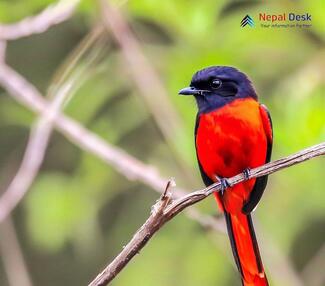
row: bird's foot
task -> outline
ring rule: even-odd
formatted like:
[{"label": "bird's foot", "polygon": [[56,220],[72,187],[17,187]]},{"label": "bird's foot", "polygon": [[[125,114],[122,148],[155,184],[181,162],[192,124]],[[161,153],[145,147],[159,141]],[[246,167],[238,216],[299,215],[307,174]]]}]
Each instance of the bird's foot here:
[{"label": "bird's foot", "polygon": [[246,168],[243,172],[243,175],[245,180],[249,180],[250,178],[250,168]]},{"label": "bird's foot", "polygon": [[217,176],[216,175],[216,179],[220,182],[221,185],[220,192],[222,196],[228,187],[229,188],[231,186],[227,179]]}]

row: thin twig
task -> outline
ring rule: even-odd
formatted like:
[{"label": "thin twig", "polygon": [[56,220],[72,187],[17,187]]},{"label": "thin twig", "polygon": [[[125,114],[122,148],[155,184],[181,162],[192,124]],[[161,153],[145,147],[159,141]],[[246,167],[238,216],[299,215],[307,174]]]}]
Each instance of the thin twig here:
[{"label": "thin twig", "polygon": [[56,3],[49,6],[36,16],[30,17],[25,18],[19,22],[12,24],[0,24],[0,40],[13,40],[24,37],[45,32],[47,30],[53,26],[65,21],[70,18],[74,11],[80,0],[61,0]]},{"label": "thin twig", "polygon": [[114,37],[121,48],[123,56],[126,61],[126,65],[139,89],[144,100],[151,110],[152,114],[165,137],[169,140],[174,141],[177,134],[182,128],[179,116],[170,102],[167,93],[155,71],[144,54],[139,44],[125,20],[122,16],[119,10],[106,0],[99,0],[105,28],[112,32]]},{"label": "thin twig", "polygon": [[[17,173],[8,188],[0,198],[0,226],[1,230],[0,243],[0,252],[10,285],[18,285],[31,286],[32,284],[23,256],[12,220],[8,216],[27,191],[37,174],[44,157],[45,152],[52,129],[53,119],[56,115],[66,96],[62,88],[62,92],[58,93],[50,104],[48,109],[40,113],[40,117],[32,128],[29,140],[22,163]],[[55,5],[50,6],[35,17],[26,18],[18,23],[7,25],[0,25],[0,74],[5,64],[6,40],[11,40],[37,33],[43,32],[52,26],[68,19],[72,14],[79,0],[73,0],[71,1],[60,1]],[[32,88],[32,92],[37,92],[37,90]],[[5,217],[8,220],[4,221]]]},{"label": "thin twig", "polygon": [[17,236],[16,230],[11,218],[12,217],[8,217],[4,223],[0,225],[0,250],[1,256],[6,274],[9,282],[9,285],[14,286],[18,285],[25,286],[32,286],[31,278],[27,269],[19,242]]},{"label": "thin twig", "polygon": [[109,264],[101,274],[89,284],[89,286],[100,285],[104,285],[113,279],[125,266],[145,245],[149,241],[152,236],[163,224],[162,220],[164,216],[163,214],[167,206],[172,199],[170,189],[173,184],[169,180],[165,189],[160,198],[152,208],[151,214],[147,220],[135,234],[131,240],[123,249],[113,262]]},{"label": "thin twig", "polygon": [[[163,188],[167,179],[160,176],[158,172],[154,167],[145,164],[130,155],[123,150],[111,145],[100,137],[90,131],[74,120],[62,114],[57,114],[56,118],[54,118],[54,122],[58,130],[60,131],[75,144],[84,150],[93,154],[107,163],[112,166],[124,176],[131,180],[137,180],[151,187],[160,193]],[[14,70],[8,66],[0,65],[0,83],[7,91],[10,95],[33,111],[39,113],[48,112],[49,106],[48,102],[44,99],[35,87],[28,82]],[[176,192],[182,195],[187,192],[182,189],[178,188]]]},{"label": "thin twig", "polygon": [[49,105],[49,107],[47,111],[43,113],[32,128],[29,139],[23,159],[18,171],[7,189],[0,198],[0,223],[7,217],[27,192],[37,175],[44,158],[45,153],[53,127],[53,120],[56,116],[69,92],[70,86],[67,85],[57,94]]},{"label": "thin twig", "polygon": [[[120,253],[88,286],[102,286],[113,280],[114,278],[146,244],[151,237],[166,223],[189,206],[201,201],[214,192],[218,192],[221,188],[221,184],[219,182],[213,184],[207,188],[190,193],[179,199],[172,201],[169,194],[168,203],[164,203],[164,194],[161,198],[154,206],[153,209],[158,209],[158,211],[153,212],[148,219],[136,233],[128,244]],[[325,142],[308,148],[294,154],[253,169],[250,171],[250,178],[254,178],[272,174],[277,171],[325,154]],[[231,187],[245,180],[244,176],[242,173],[228,179],[227,179]]]},{"label": "thin twig", "polygon": [[138,94],[143,99],[154,119],[160,131],[164,137],[181,169],[189,181],[193,181],[193,177],[188,167],[184,162],[176,138],[185,138],[184,127],[178,113],[169,98],[168,94],[154,68],[146,56],[139,42],[119,9],[107,0],[100,0],[100,5],[104,27],[111,32],[119,46],[128,71],[133,78],[140,92]]},{"label": "thin twig", "polygon": [[[0,198],[0,224],[6,216],[10,213],[23,197],[28,190],[35,178],[43,161],[47,145],[48,145],[50,135],[53,129],[54,119],[67,102],[73,95],[76,89],[77,84],[81,82],[82,76],[86,74],[85,72],[97,56],[96,50],[92,50],[94,54],[91,54],[83,66],[79,69],[69,76],[69,80],[61,81],[59,87],[50,89],[48,93],[48,107],[40,112],[40,118],[36,123],[32,129],[23,160],[19,170],[9,187]],[[12,88],[17,91],[20,85],[20,90],[25,89],[26,93],[36,98],[41,98],[41,94],[35,88],[22,78],[16,77],[14,71],[3,63],[0,63],[0,72],[12,74],[11,80],[15,79],[15,83]],[[92,43],[96,38],[97,33],[94,37],[85,37],[86,43]],[[88,46],[79,53],[79,57],[86,52]],[[2,76],[0,75],[0,83]]]},{"label": "thin twig", "polygon": [[5,62],[6,46],[7,45],[6,41],[4,41],[0,40],[0,63],[1,63]]}]

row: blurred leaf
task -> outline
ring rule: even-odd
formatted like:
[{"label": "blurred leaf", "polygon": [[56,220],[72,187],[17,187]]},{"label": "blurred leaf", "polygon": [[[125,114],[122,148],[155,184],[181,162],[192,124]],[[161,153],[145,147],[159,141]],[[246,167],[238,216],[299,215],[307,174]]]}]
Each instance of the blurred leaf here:
[{"label": "blurred leaf", "polygon": [[249,0],[243,1],[233,0],[235,1],[230,1],[224,5],[220,12],[220,19],[227,16],[232,13],[240,11],[242,13],[243,9],[245,11],[250,11],[252,8],[253,7],[258,5],[262,3],[261,2],[254,0]]},{"label": "blurred leaf", "polygon": [[152,45],[153,44],[163,44],[168,45],[173,44],[173,40],[168,32],[162,26],[155,22],[151,20],[144,18],[139,18],[134,20],[132,24],[134,27],[134,31],[136,35],[139,39],[139,41]]}]

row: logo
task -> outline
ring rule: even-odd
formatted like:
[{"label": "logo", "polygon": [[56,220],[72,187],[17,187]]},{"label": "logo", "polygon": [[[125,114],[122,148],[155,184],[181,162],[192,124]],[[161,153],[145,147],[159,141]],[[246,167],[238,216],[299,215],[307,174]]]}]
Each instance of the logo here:
[{"label": "logo", "polygon": [[263,28],[308,28],[312,26],[312,15],[308,13],[302,14],[291,13],[293,12],[289,13],[273,14],[262,13],[259,13],[259,18],[260,26]]},{"label": "logo", "polygon": [[290,13],[289,14],[285,13],[279,14],[273,14],[259,13],[259,20],[261,21],[276,22],[287,21],[287,19],[290,21],[294,21],[298,22],[303,21],[312,21],[311,15],[308,13],[304,14],[300,14]]},{"label": "logo", "polygon": [[249,25],[250,27],[254,27],[255,26],[253,18],[248,15],[247,15],[242,19],[241,23],[241,27],[246,27],[244,26]]},{"label": "logo", "polygon": [[263,28],[308,28],[312,27],[312,15],[306,12],[297,14],[292,12],[284,12],[276,14],[270,14],[263,12],[254,15],[254,18],[247,14],[241,21],[240,27],[250,26],[248,27],[252,28],[258,27]]}]

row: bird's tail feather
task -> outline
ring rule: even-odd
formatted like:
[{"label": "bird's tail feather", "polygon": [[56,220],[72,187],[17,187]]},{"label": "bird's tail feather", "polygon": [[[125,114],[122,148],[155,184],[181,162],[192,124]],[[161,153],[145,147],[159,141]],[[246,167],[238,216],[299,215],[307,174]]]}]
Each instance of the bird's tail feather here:
[{"label": "bird's tail feather", "polygon": [[249,213],[248,215],[241,213],[234,215],[224,211],[227,226],[228,234],[230,238],[231,245],[233,253],[239,272],[241,273],[243,286],[268,286],[268,282],[264,271],[258,247],[252,222],[251,216]]}]

